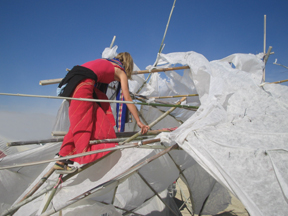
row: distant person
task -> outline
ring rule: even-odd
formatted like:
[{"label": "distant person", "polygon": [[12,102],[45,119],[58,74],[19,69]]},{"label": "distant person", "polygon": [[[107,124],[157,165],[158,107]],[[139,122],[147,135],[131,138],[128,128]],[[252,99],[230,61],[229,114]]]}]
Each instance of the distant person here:
[{"label": "distant person", "polygon": [[[98,59],[87,62],[80,66],[76,66],[72,68],[58,86],[60,96],[73,97],[73,98],[108,99],[105,93],[105,89],[109,83],[116,80],[120,82],[125,101],[132,101],[129,92],[128,81],[131,77],[133,70],[133,59],[129,53],[124,52],[119,54],[113,59]],[[105,102],[99,102],[101,103],[73,100],[69,100],[69,111],[70,127],[68,132],[64,138],[62,145],[59,152],[59,156],[62,157],[91,151],[115,147],[118,143],[104,143],[90,146],[89,141],[98,139],[117,138],[114,130],[115,122],[114,117],[109,103]],[[59,173],[65,174],[74,172],[76,168],[67,166],[70,163],[77,162],[80,164],[85,164],[97,160],[110,152],[103,152],[67,160],[60,160],[55,163],[54,168]],[[136,108],[134,104],[127,104],[128,109],[132,114],[141,130],[143,135],[149,130],[149,126],[145,125],[141,122]]]}]

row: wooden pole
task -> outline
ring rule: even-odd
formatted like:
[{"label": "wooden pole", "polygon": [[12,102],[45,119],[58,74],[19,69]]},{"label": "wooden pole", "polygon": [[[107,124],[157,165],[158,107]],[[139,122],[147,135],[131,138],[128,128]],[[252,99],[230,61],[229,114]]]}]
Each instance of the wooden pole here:
[{"label": "wooden pole", "polygon": [[[35,144],[49,143],[62,142],[64,138],[58,138],[56,139],[50,139],[52,140],[47,139],[45,143],[44,141],[46,140],[40,140],[41,142],[37,141],[28,141],[20,142],[22,141],[14,142],[7,143],[7,146],[19,146]],[[96,140],[90,140],[89,143],[90,145],[104,143],[118,143],[123,141],[127,138],[123,137],[121,138],[108,139]],[[144,135],[140,137],[138,137],[138,140],[149,139],[155,136],[156,135],[149,135],[151,136]]]},{"label": "wooden pole", "polygon": [[273,64],[284,67],[284,68],[288,69],[288,67],[284,65],[280,64],[276,62],[277,60],[277,58]]},{"label": "wooden pole", "polygon": [[[169,116],[173,118],[181,124],[184,122],[180,120],[179,120],[174,116],[170,113],[169,112]],[[153,106],[155,108],[159,111],[163,113],[165,113],[165,111],[161,110],[159,107]],[[137,100],[141,101],[145,101],[146,100],[142,100],[144,99],[138,97]],[[192,110],[194,110],[193,108]]]},{"label": "wooden pole", "polygon": [[116,36],[114,36],[110,45],[110,50],[113,46],[116,38]]},{"label": "wooden pole", "polygon": [[22,206],[36,199],[46,193],[50,191],[53,187],[53,185],[51,185],[45,188],[37,194],[35,194],[27,198],[21,202],[17,203],[17,204],[12,206],[8,209],[7,209],[3,212],[1,216],[9,216],[13,214]]},{"label": "wooden pole", "polygon": [[190,67],[188,66],[180,66],[178,67],[162,68],[156,69],[152,69],[151,71],[147,70],[135,71],[131,74],[143,74],[150,73],[163,72],[175,70],[190,69]]},{"label": "wooden pole", "polygon": [[36,95],[22,94],[16,93],[18,94],[8,93],[0,93],[0,95],[11,96],[34,97],[37,98],[60,99],[73,100],[81,101],[96,102],[119,103],[132,104],[142,105],[155,106],[172,107],[189,108],[193,109],[197,109],[200,107],[194,106],[185,105],[175,104],[170,104],[152,103],[145,103],[130,101],[111,100],[94,99],[84,98],[63,97],[59,96],[50,96]]},{"label": "wooden pole", "polygon": [[[150,99],[144,96],[136,96],[132,99],[135,99],[142,102],[143,103],[148,103],[146,102]],[[154,102],[162,104],[172,105],[173,103],[163,101],[159,100],[158,100],[155,98]],[[192,111],[197,111],[197,108],[186,108],[182,107],[185,109],[194,110]],[[184,97],[188,97],[186,96],[181,96]],[[158,106],[154,106],[152,107],[156,107]]]},{"label": "wooden pole", "polygon": [[269,46],[267,53],[268,54],[265,54],[264,60],[265,66],[271,53],[272,47],[273,46]]},{"label": "wooden pole", "polygon": [[183,97],[187,97],[200,96],[197,94],[189,94],[185,95],[180,95],[166,96],[159,96],[151,97],[147,97],[148,99],[152,98],[159,99],[174,98]]},{"label": "wooden pole", "polygon": [[39,181],[29,192],[25,195],[24,196],[19,202],[19,203],[26,199],[27,198],[33,195],[44,183],[52,174],[55,170],[53,166]]},{"label": "wooden pole", "polygon": [[[266,53],[266,15],[264,15],[264,37],[263,44],[264,42],[263,47],[263,49],[264,59],[266,56],[265,57]],[[265,73],[265,66],[263,70],[262,82],[264,83],[265,82],[265,78],[266,74],[265,76],[266,71]]]},{"label": "wooden pole", "polygon": [[[173,111],[177,108],[176,107],[172,107],[174,108],[171,108],[155,120],[151,123],[149,125],[150,128],[156,124],[168,115]],[[119,145],[122,145],[126,143],[131,141],[137,137],[141,134],[141,129],[140,131],[126,140],[122,143],[119,143]],[[181,101],[182,103],[185,99],[186,101],[186,97],[182,97],[184,98],[181,98],[179,102],[175,103],[177,104],[181,104]]]},{"label": "wooden pole", "polygon": [[162,49],[166,35],[170,22],[172,15],[173,11],[175,7],[176,0],[174,0],[173,5],[171,9],[167,24],[166,23],[166,27],[163,37],[160,47],[158,54],[159,53],[163,52],[162,51]]},{"label": "wooden pole", "polygon": [[264,15],[264,37],[263,44],[264,42],[263,47],[263,52],[265,56],[266,52],[266,15]]},{"label": "wooden pole", "polygon": [[[125,144],[127,145],[118,146],[110,148],[103,149],[92,151],[82,153],[68,156],[62,157],[61,156],[61,160],[71,159],[85,156],[102,152],[113,151],[114,151],[127,148],[131,148],[136,147],[140,145],[144,145],[153,143],[158,142],[161,140],[159,139],[154,139],[150,140],[146,140],[139,143],[138,142],[130,143]],[[2,167],[0,167],[0,170],[13,168],[30,166],[42,164],[47,163],[54,162],[59,160],[59,158],[52,158],[54,159],[50,159],[41,161],[26,163],[13,165]]]},{"label": "wooden pole", "polygon": [[[151,71],[147,70],[133,71],[132,75],[143,74],[151,73],[162,72],[175,70],[190,69],[190,67],[188,66],[181,66],[179,67],[174,67],[166,68],[154,69]],[[55,78],[57,79],[53,79],[43,80],[39,81],[39,85],[46,85],[53,84],[57,84],[61,82],[63,78]]]},{"label": "wooden pole", "polygon": [[60,185],[63,180],[62,181],[63,174],[60,174],[58,178],[58,180],[52,189],[46,203],[45,204],[41,213],[41,214],[46,211],[57,190],[59,185]]},{"label": "wooden pole", "polygon": [[278,81],[275,82],[267,83],[268,84],[279,84],[284,82],[288,82],[288,79],[284,80]]},{"label": "wooden pole", "polygon": [[[11,142],[7,143],[7,146],[14,146],[20,145],[37,144],[47,143],[58,142],[62,142],[64,138],[62,137],[60,138],[45,139],[39,140],[21,141]],[[156,130],[151,130],[146,133],[147,134],[141,135],[139,136],[144,139],[148,139],[147,135],[148,136],[154,136],[159,134],[163,132],[169,132],[173,131],[178,128],[174,127],[176,128],[167,128]],[[129,137],[133,135],[138,132],[116,132],[117,139],[118,138],[125,138]],[[64,136],[68,133],[66,132],[60,132],[56,131],[51,133],[53,134],[51,135],[58,136]],[[101,140],[92,140],[90,141],[91,143],[95,142],[99,142]],[[113,142],[116,142],[114,139]],[[108,139],[111,140],[113,139]]]}]

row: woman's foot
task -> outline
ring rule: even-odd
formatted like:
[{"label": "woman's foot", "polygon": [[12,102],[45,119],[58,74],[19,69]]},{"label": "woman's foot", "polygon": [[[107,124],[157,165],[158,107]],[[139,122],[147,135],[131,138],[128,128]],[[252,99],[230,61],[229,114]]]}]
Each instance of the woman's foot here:
[{"label": "woman's foot", "polygon": [[66,166],[68,165],[62,162],[57,161],[54,165],[55,173],[58,174],[69,174],[74,172],[78,169],[74,167],[72,167]]}]

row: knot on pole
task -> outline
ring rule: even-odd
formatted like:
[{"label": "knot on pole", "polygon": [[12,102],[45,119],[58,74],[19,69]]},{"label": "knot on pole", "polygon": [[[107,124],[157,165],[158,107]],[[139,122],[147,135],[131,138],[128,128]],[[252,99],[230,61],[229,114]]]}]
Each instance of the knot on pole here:
[{"label": "knot on pole", "polygon": [[138,142],[138,147],[139,147],[143,145],[143,141],[142,140]]}]

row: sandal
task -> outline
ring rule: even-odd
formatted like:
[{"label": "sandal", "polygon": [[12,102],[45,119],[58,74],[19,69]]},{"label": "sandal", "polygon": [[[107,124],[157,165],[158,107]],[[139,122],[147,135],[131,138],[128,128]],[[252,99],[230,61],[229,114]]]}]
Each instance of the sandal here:
[{"label": "sandal", "polygon": [[56,174],[69,174],[75,172],[77,169],[78,168],[66,166],[68,165],[66,164],[63,165],[56,162],[57,163],[55,163],[53,168],[54,168]]}]

